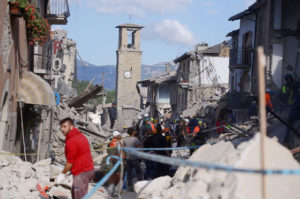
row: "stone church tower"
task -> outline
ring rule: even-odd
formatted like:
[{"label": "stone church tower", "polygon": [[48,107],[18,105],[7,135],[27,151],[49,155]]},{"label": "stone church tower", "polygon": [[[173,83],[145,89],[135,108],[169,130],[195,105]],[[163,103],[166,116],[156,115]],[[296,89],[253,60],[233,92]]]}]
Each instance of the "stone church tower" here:
[{"label": "stone church tower", "polygon": [[136,85],[137,81],[141,81],[142,50],[141,52],[140,47],[140,33],[143,26],[128,23],[115,27],[119,29],[119,41],[117,53],[117,67],[116,90],[116,101],[118,112],[118,118],[126,118],[126,120],[132,120],[134,116],[133,108],[140,108],[140,98],[137,91]]}]

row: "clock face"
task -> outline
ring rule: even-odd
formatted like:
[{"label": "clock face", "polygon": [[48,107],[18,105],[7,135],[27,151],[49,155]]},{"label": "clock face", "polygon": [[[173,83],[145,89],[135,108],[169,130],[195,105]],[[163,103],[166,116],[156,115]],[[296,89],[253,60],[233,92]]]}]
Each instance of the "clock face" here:
[{"label": "clock face", "polygon": [[124,74],[125,78],[129,79],[130,77],[131,79],[131,72],[130,71],[126,71]]}]

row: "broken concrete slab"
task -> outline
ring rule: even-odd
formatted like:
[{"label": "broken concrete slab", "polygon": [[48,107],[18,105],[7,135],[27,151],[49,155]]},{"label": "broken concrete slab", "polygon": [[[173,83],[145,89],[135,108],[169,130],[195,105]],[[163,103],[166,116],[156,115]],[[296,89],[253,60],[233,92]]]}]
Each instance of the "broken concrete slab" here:
[{"label": "broken concrete slab", "polygon": [[[220,198],[225,199],[254,199],[252,198],[261,199],[261,175],[245,173],[239,173],[209,170],[200,168],[186,167],[180,167],[173,178],[171,179],[169,187],[160,188],[160,184],[156,179],[151,181],[152,185],[157,188],[154,195],[148,191],[150,189],[136,189],[140,191],[139,195],[144,196],[148,199],[159,197],[161,198],[172,199],[203,198],[216,199]],[[242,168],[260,169],[260,142],[261,136],[258,132],[255,137],[249,141],[241,144],[237,148],[230,142],[222,142],[212,145],[204,145],[192,154],[189,160],[226,165]],[[293,199],[298,199],[300,195],[300,180],[299,176],[285,175],[268,175],[266,178],[266,184],[267,198],[278,199],[286,198]],[[293,157],[289,150],[280,144],[275,140],[265,137],[266,156],[266,169],[300,169],[298,162]],[[140,186],[139,182],[135,185]]]},{"label": "broken concrete slab", "polygon": [[171,182],[172,178],[168,176],[163,176],[165,177],[159,177],[152,181],[142,181],[138,182],[134,185],[134,189],[137,194],[138,194],[138,198],[162,198],[162,193],[161,195],[160,191],[157,191],[159,186],[159,190],[162,189],[162,190],[167,189],[171,186]]}]

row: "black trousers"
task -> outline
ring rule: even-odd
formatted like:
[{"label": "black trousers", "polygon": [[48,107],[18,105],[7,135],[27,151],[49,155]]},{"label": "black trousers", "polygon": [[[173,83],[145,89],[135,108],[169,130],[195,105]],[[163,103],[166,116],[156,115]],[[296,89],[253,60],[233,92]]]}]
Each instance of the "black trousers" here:
[{"label": "black trousers", "polygon": [[110,130],[111,128],[112,130],[115,124],[115,120],[111,120]]},{"label": "black trousers", "polygon": [[134,169],[137,176],[138,181],[141,181],[142,179],[142,172],[140,166],[140,161],[137,159],[127,159],[126,162],[127,179],[128,188],[133,188],[133,184],[132,179],[133,181],[133,175],[132,173],[133,169]]}]

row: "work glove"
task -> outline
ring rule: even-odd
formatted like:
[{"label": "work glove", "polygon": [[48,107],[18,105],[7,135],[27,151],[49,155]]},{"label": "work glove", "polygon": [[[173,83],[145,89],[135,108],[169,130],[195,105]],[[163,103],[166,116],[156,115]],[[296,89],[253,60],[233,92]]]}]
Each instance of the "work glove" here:
[{"label": "work glove", "polygon": [[59,184],[61,184],[64,180],[65,182],[65,174],[62,173],[60,174],[56,177],[56,183]]}]

